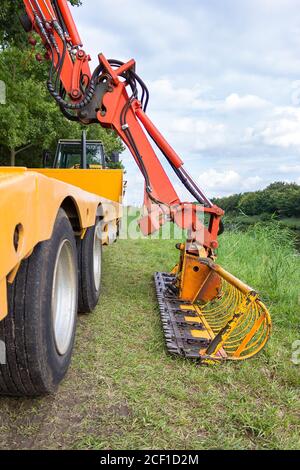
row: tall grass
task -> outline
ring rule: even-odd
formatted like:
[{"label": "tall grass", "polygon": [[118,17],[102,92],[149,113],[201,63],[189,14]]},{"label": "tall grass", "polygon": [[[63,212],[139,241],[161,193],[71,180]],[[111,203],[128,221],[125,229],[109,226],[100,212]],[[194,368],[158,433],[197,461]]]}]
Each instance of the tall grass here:
[{"label": "tall grass", "polygon": [[280,227],[279,223],[273,222],[266,224],[259,223],[242,233],[238,231],[229,232],[220,238],[220,245],[218,262],[254,288],[258,290],[265,301],[269,304],[278,318],[274,319],[289,325],[292,321],[293,325],[299,324],[300,316],[299,296],[300,292],[300,257],[295,245],[295,236],[290,230]]},{"label": "tall grass", "polygon": [[291,234],[274,224],[268,226],[258,225],[246,232],[226,232],[220,238],[219,263],[259,291],[270,309],[274,327],[271,339],[264,350],[253,359],[239,364],[229,363],[214,367],[200,367],[197,363],[173,358],[166,354],[153,281],[153,272],[169,270],[178,259],[179,253],[174,247],[176,240],[122,240],[104,249],[103,283],[100,303],[93,315],[80,317],[74,360],[68,377],[55,396],[32,401],[1,400],[0,442],[4,448],[143,449],[299,449],[300,421],[300,403],[299,399],[300,367],[291,362],[293,341],[300,339],[298,294],[299,290],[300,258],[295,251]]}]

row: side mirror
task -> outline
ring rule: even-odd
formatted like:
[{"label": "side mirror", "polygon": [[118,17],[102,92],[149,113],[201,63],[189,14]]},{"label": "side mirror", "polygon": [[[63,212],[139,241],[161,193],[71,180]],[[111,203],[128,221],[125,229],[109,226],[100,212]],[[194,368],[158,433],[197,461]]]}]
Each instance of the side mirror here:
[{"label": "side mirror", "polygon": [[110,158],[113,163],[119,163],[120,159],[120,153],[116,151],[113,151],[111,154],[111,158]]},{"label": "side mirror", "polygon": [[44,150],[43,153],[43,158],[42,162],[43,164],[43,168],[51,168],[52,166],[52,158],[51,154],[49,150]]}]

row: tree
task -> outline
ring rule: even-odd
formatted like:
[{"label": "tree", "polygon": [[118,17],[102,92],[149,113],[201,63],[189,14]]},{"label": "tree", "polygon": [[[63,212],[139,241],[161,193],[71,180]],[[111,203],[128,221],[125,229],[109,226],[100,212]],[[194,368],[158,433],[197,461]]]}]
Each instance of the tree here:
[{"label": "tree", "polygon": [[[44,53],[43,46],[37,46],[35,51],[28,45],[27,36],[20,24],[18,17],[23,8],[23,0],[2,0],[0,14],[0,78],[6,85],[6,105],[0,104],[0,164],[17,164],[32,167],[41,165],[42,149],[49,149],[54,152],[59,138],[80,138],[82,128],[80,124],[71,122],[64,118],[56,104],[49,95],[45,85],[48,75],[49,63],[45,62],[37,64],[34,57],[37,52]],[[120,140],[113,131],[104,129],[99,125],[93,125],[88,128],[88,138],[102,141],[107,155],[110,156],[113,151],[121,152],[124,148]],[[69,0],[72,5],[81,5],[81,0]]]},{"label": "tree", "polygon": [[11,165],[15,165],[15,161],[16,155],[33,143],[41,136],[42,128],[44,121],[39,125],[36,123],[38,115],[42,117],[42,104],[45,100],[45,93],[41,84],[30,77],[27,63],[28,53],[23,53],[19,50],[14,48],[10,48],[1,52],[0,59],[0,78],[6,85],[6,104],[0,107],[0,143],[9,150]]},{"label": "tree", "polygon": [[242,196],[241,194],[235,194],[230,196],[222,198],[215,198],[213,199],[213,203],[217,205],[223,209],[227,213],[234,213],[238,212],[238,207],[240,200]]},{"label": "tree", "polygon": [[280,217],[300,217],[300,186],[295,183],[276,182],[273,183],[263,190],[249,193],[237,194],[228,197],[220,198],[216,198],[212,201],[221,207],[229,214],[235,214],[240,211],[250,216],[259,215],[270,216],[274,214]]},{"label": "tree", "polygon": [[[275,182],[270,185],[262,191],[262,204],[261,211],[271,214],[275,214],[281,217],[286,217],[295,216],[299,215],[300,193],[300,187],[295,183],[279,182]],[[258,214],[261,212],[257,212]]]},{"label": "tree", "polygon": [[[27,36],[25,32],[22,28],[19,21],[19,16],[24,10],[24,5],[23,0],[1,0],[0,19],[0,45],[5,46],[11,44],[19,46],[23,46],[27,44]],[[70,0],[70,4],[80,6],[81,4],[81,0]]]},{"label": "tree", "polygon": [[[11,46],[0,52],[0,79],[6,83],[6,105],[0,105],[0,131],[1,163],[15,165],[40,166],[42,150],[46,149],[55,150],[58,138],[80,138],[82,128],[80,124],[69,121],[63,116],[53,99],[49,95],[45,83],[47,72],[47,64],[38,65],[32,59],[32,53],[29,49],[24,51]],[[108,156],[113,151],[122,151],[124,147],[113,131],[107,131],[99,125],[92,125],[88,130],[88,138],[102,141]]]},{"label": "tree", "polygon": [[248,193],[243,194],[241,198],[238,205],[238,209],[244,213],[248,215],[255,215],[260,213],[263,212],[261,209],[263,197],[262,198],[262,194],[261,190],[256,192]]}]

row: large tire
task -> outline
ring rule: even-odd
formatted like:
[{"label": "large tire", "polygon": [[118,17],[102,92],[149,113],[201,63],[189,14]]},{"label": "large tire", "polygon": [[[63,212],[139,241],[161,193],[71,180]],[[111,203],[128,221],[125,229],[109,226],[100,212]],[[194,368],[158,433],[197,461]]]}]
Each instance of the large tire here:
[{"label": "large tire", "polygon": [[102,259],[102,225],[101,220],[97,218],[94,226],[87,229],[87,231],[83,239],[78,241],[77,247],[78,253],[79,294],[78,309],[79,313],[91,313],[95,308],[99,300],[101,289]]},{"label": "large tire", "polygon": [[76,243],[71,225],[64,211],[60,210],[56,220],[52,236],[50,240],[38,244],[29,258],[23,261],[13,284],[8,288],[9,306],[9,314],[0,324],[0,339],[6,343],[6,365],[0,365],[0,394],[5,395],[34,397],[54,392],[66,374],[70,363],[74,342],[76,326],[78,291]]}]

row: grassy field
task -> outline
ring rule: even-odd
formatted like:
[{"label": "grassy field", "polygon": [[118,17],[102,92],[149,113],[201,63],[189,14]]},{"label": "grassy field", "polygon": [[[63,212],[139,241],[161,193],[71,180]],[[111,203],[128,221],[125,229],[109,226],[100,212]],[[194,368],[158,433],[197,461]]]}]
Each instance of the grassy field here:
[{"label": "grassy field", "polygon": [[233,273],[260,290],[263,298],[270,307],[274,326],[272,338],[265,349],[257,358],[241,364],[230,364],[209,368],[168,356],[165,351],[152,276],[155,270],[167,270],[175,263],[177,254],[173,241],[145,240],[128,241],[123,239],[113,246],[105,248],[102,301],[93,315],[80,317],[75,354],[68,376],[56,395],[36,400],[2,399],[0,417],[0,448],[43,449],[215,449],[300,449],[300,366],[292,364],[292,345],[295,340],[300,340],[299,315],[300,258],[293,249],[290,237],[272,226],[243,233],[232,232],[222,235],[219,262]]},{"label": "grassy field", "polygon": [[293,230],[297,230],[300,231],[300,219],[295,217],[291,217],[289,218],[285,218],[280,220],[280,223],[289,228]]},{"label": "grassy field", "polygon": [[225,225],[229,227],[236,227],[240,229],[246,229],[251,226],[253,226],[258,223],[263,223],[275,221],[277,220],[279,226],[287,228],[292,230],[299,234],[300,230],[300,217],[295,217],[277,218],[269,214],[255,215],[251,216],[240,214],[236,215],[228,214],[230,215],[225,215],[224,220]]}]

